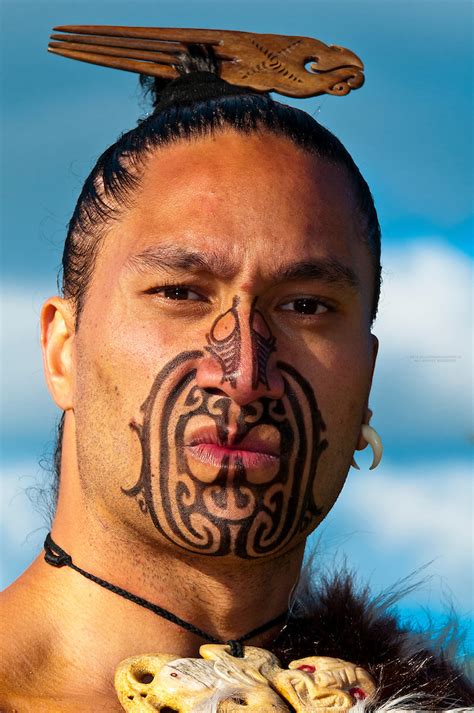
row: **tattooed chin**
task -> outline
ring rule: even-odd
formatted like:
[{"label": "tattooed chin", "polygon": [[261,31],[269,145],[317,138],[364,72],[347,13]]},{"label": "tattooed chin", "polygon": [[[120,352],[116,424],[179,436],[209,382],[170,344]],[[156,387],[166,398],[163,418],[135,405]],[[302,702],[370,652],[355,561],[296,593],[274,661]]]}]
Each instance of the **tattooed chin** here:
[{"label": "tattooed chin", "polygon": [[[285,385],[283,397],[277,400],[265,398],[239,408],[228,396],[212,394],[197,386],[195,362],[199,352],[189,352],[178,356],[159,373],[143,408],[143,424],[134,427],[140,440],[142,451],[142,464],[139,481],[132,487],[121,492],[136,499],[143,515],[150,518],[157,530],[174,544],[192,552],[210,556],[234,555],[248,559],[273,554],[287,547],[294,539],[311,530],[321,510],[316,501],[318,460],[328,441],[320,436],[325,429],[311,385],[290,364],[278,363]],[[190,369],[183,368],[187,360]]]}]

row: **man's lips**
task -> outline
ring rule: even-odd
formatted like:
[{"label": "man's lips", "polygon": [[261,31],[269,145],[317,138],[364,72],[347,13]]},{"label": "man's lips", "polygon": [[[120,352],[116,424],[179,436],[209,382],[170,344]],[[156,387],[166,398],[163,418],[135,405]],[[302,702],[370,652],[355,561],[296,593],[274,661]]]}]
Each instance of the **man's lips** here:
[{"label": "man's lips", "polygon": [[279,442],[278,445],[274,439],[264,439],[259,436],[258,429],[251,429],[237,444],[231,435],[225,444],[219,439],[216,428],[203,428],[193,433],[186,445],[188,450],[200,461],[218,467],[222,464],[224,458],[233,460],[239,459],[245,468],[259,468],[270,465],[275,465],[280,456]]},{"label": "man's lips", "polygon": [[278,456],[256,451],[245,450],[234,448],[223,447],[216,444],[210,444],[202,443],[192,446],[188,446],[187,450],[191,452],[193,456],[202,462],[217,467],[221,467],[225,458],[234,463],[238,459],[245,469],[261,468],[266,466],[273,465],[280,460]]}]

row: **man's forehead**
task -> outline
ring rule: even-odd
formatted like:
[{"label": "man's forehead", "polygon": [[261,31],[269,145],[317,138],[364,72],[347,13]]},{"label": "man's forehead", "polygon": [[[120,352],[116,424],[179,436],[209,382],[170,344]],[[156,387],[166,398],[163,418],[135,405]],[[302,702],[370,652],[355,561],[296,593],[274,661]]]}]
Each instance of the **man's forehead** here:
[{"label": "man's forehead", "polygon": [[[153,155],[139,183],[133,204],[111,228],[111,241],[105,251],[104,259],[122,274],[144,272],[207,273],[229,281],[238,275],[240,284],[273,283],[301,279],[316,279],[354,289],[358,284],[357,274],[363,275],[364,269],[360,254],[364,250],[359,237],[352,199],[348,195],[346,179],[339,168],[324,162],[324,171],[315,169],[313,156],[279,137],[244,137],[234,133],[177,145]],[[222,169],[222,174],[208,170],[210,156]],[[254,152],[256,143],[264,147],[265,157]],[[167,168],[163,174],[164,152]],[[291,152],[293,161],[286,160]]]},{"label": "man's forehead", "polygon": [[240,192],[244,192],[250,201],[257,199],[264,206],[266,197],[278,196],[280,202],[285,193],[291,201],[300,200],[305,201],[308,194],[313,193],[317,182],[317,191],[326,202],[331,194],[337,193],[339,200],[344,196],[346,202],[350,202],[346,170],[338,164],[331,162],[300,146],[287,137],[267,132],[253,132],[245,134],[232,129],[211,135],[195,137],[191,140],[180,140],[158,148],[150,152],[141,172],[136,204],[140,211],[147,208],[158,198],[164,208],[168,200],[180,204],[180,209],[198,199],[201,211],[205,210],[206,205],[221,200],[232,202],[234,197],[240,201]]},{"label": "man's forehead", "polygon": [[352,193],[345,172],[339,167],[323,161],[294,145],[289,139],[277,137],[242,136],[234,132],[214,137],[200,138],[193,142],[180,142],[153,152],[143,169],[132,203],[120,218],[120,225],[112,231],[144,244],[155,235],[159,241],[176,237],[183,242],[192,241],[202,243],[211,249],[215,245],[222,247],[226,253],[232,252],[233,243],[238,243],[237,252],[248,247],[300,251],[302,243],[340,242],[335,252],[340,252],[343,244],[355,237],[357,230]]}]

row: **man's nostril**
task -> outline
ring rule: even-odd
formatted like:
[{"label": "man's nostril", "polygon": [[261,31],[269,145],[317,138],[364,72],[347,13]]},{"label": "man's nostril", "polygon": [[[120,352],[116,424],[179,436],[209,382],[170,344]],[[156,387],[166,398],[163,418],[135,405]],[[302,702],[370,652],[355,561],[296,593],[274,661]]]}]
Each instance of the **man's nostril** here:
[{"label": "man's nostril", "polygon": [[210,395],[223,396],[227,397],[228,398],[227,394],[223,391],[217,388],[205,388],[204,391]]}]

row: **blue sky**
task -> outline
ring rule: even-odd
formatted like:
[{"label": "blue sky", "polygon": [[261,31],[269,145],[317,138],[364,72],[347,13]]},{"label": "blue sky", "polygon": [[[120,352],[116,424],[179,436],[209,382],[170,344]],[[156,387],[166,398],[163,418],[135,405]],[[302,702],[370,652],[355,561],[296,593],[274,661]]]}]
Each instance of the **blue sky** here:
[{"label": "blue sky", "polygon": [[147,110],[137,90],[137,76],[48,56],[45,49],[52,25],[71,23],[206,27],[313,36],[354,50],[366,64],[366,85],[345,98],[322,97],[292,102],[312,114],[344,142],[372,188],[383,231],[384,282],[379,317],[373,329],[382,341],[372,394],[373,422],[385,444],[384,460],[376,471],[368,472],[369,452],[359,456],[362,472],[351,471],[345,491],[322,527],[324,557],[346,552],[350,563],[377,589],[432,561],[425,573],[432,576],[401,608],[406,616],[422,617],[422,607],[429,607],[438,623],[450,597],[466,622],[472,596],[471,560],[472,497],[471,348],[472,308],[468,305],[473,253],[472,116],[472,3],[462,0],[387,0],[266,2],[186,0],[83,1],[3,0],[0,7],[2,30],[1,232],[2,236],[2,509],[3,586],[14,579],[40,548],[45,531],[44,521],[28,499],[29,488],[46,477],[37,462],[50,451],[56,413],[43,384],[36,324],[42,300],[53,291],[67,223],[83,181],[98,155]]}]

